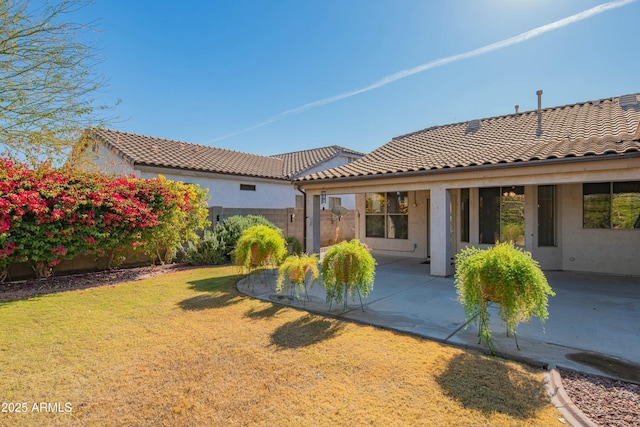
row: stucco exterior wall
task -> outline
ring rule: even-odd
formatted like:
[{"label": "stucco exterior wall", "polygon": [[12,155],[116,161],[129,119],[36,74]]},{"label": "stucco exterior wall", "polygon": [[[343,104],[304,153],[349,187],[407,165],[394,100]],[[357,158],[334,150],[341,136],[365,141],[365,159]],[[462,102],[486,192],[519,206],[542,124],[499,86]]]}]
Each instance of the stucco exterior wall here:
[{"label": "stucco exterior wall", "polygon": [[[335,167],[344,165],[357,158],[358,157],[352,157],[341,155],[343,156],[337,156],[304,172],[305,175],[315,173]],[[340,198],[340,205],[350,210],[356,209],[356,202],[354,194],[331,194],[331,196],[327,196],[326,201],[321,203],[321,210],[330,210],[330,197],[335,197]]]},{"label": "stucco exterior wall", "polygon": [[[355,156],[339,155],[304,172],[304,175],[312,174],[332,168],[344,165],[358,158]],[[355,196],[352,194],[332,194],[330,197],[340,197],[340,205],[350,210],[356,209],[356,205]],[[321,202],[321,209],[326,210],[330,209],[329,197],[329,195],[324,203]]]},{"label": "stucco exterior wall", "polygon": [[329,169],[335,167],[344,165],[359,157],[351,156],[341,155],[333,158],[327,161],[315,166],[304,172],[305,175],[311,174]]},{"label": "stucco exterior wall", "polygon": [[564,214],[561,218],[563,231],[562,258],[562,270],[574,271],[595,272],[640,276],[640,264],[638,256],[640,252],[640,229],[619,230],[609,229],[585,229],[581,226],[583,222],[582,201],[582,188],[581,184],[564,185],[562,189],[563,196],[560,200]]},{"label": "stucco exterior wall", "polygon": [[[135,175],[144,178],[155,178],[160,172],[166,179],[181,181],[187,183],[197,184],[209,190],[209,206],[223,206],[227,208],[261,208],[266,209],[295,208],[295,196],[300,193],[296,191],[289,181],[281,181],[235,176],[215,175],[215,178],[203,173],[192,173],[179,171],[137,170]],[[255,185],[255,191],[240,190],[240,184]]]},{"label": "stucco exterior wall", "polygon": [[126,175],[135,174],[135,170],[133,166],[125,161],[123,158],[104,144],[101,143],[89,144],[84,153],[84,159],[82,166],[84,169],[92,172],[99,172],[110,175]]},{"label": "stucco exterior wall", "polygon": [[356,228],[357,226],[356,236],[371,249],[373,254],[403,256],[422,258],[427,258],[428,239],[427,228],[427,219],[429,191],[412,191],[408,193],[409,198],[408,239],[366,238],[365,203],[365,194],[359,194],[355,195],[356,201]]},{"label": "stucco exterior wall", "polygon": [[[85,166],[87,170],[117,175],[133,175],[143,178],[153,178],[160,174],[164,175],[167,179],[197,184],[209,190],[209,206],[223,206],[227,208],[244,208],[283,209],[296,207],[296,196],[302,195],[289,180],[268,179],[177,170],[166,168],[133,166],[125,161],[122,157],[102,143],[98,143],[88,147],[84,154],[87,159]],[[342,155],[331,159],[311,169],[308,173],[313,173],[346,164],[352,159],[358,158]],[[346,207],[349,211],[355,209],[355,197],[351,194],[335,194],[330,197],[339,197],[341,206]],[[240,190],[240,184],[256,185],[256,191]],[[330,210],[330,201],[328,196],[327,200],[320,206],[325,210]]]},{"label": "stucco exterior wall", "polygon": [[[309,183],[304,187],[309,195],[316,195],[323,191],[328,193],[349,192],[356,193],[356,207],[358,216],[356,221],[357,237],[367,244],[375,254],[382,254],[423,258],[431,254],[432,268],[434,264],[433,251],[436,242],[427,223],[434,224],[430,207],[434,197],[429,188],[446,187],[450,203],[450,223],[451,249],[448,258],[441,251],[437,253],[439,270],[446,271],[450,258],[467,246],[485,248],[490,245],[479,244],[479,188],[500,186],[521,185],[525,186],[525,250],[529,250],[544,270],[561,270],[640,276],[640,264],[636,258],[640,248],[640,230],[582,229],[582,182],[631,181],[640,181],[640,157],[618,161],[613,158],[591,163],[581,162],[526,168],[515,168],[502,171],[487,170],[482,176],[471,172],[431,175],[429,180],[411,177],[368,179],[328,183]],[[367,238],[365,234],[365,194],[366,192],[405,191],[409,192],[409,239],[403,240],[376,238]],[[556,245],[552,247],[538,247],[538,185],[556,185]],[[469,224],[469,242],[462,242],[460,238],[460,188],[469,188],[470,213]],[[441,214],[439,221],[447,227]],[[308,227],[310,234],[313,229],[311,222]],[[440,193],[440,206],[444,201]]]},{"label": "stucco exterior wall", "polygon": [[[530,251],[544,270],[559,270],[603,273],[640,276],[640,264],[637,257],[640,246],[640,230],[586,229],[582,228],[582,184],[557,185],[556,227],[557,237],[556,247],[538,247],[537,210],[537,185],[525,186],[525,250]],[[409,220],[409,240],[400,240],[365,237],[364,214],[359,223],[359,231],[362,240],[370,246],[375,253],[423,258],[427,258],[428,249],[427,208],[430,203],[429,191],[417,191],[417,207],[413,202],[413,193],[410,191]],[[479,244],[478,236],[478,188],[472,188],[470,192],[470,242],[460,241],[459,189],[450,189],[451,211],[451,235],[453,246],[450,254],[455,254],[468,245],[485,248],[490,246]],[[358,210],[364,212],[364,194],[358,194],[357,199]]]}]

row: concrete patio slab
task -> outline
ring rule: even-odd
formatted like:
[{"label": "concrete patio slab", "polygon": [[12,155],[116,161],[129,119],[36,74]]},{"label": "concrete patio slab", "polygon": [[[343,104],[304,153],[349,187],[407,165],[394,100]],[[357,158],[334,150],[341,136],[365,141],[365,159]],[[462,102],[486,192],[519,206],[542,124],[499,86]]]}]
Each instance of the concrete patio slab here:
[{"label": "concrete patio slab", "polygon": [[[519,351],[512,336],[507,338],[496,307],[492,308],[491,326],[497,355],[542,366],[556,366],[615,377],[620,376],[601,366],[581,362],[569,355],[585,353],[603,359],[603,363],[615,361],[640,370],[640,278],[564,272],[546,272],[547,279],[557,296],[549,298],[549,318],[543,326],[537,318],[529,324],[520,324],[517,331]],[[307,300],[292,298],[290,293],[275,294],[275,272],[262,273],[243,280],[237,285],[240,291],[253,297],[305,309],[309,311],[417,335],[443,342],[484,351],[488,350],[478,343],[477,326],[472,323],[465,328],[464,312],[457,298],[453,278],[430,277],[429,266],[414,258],[376,257],[378,263],[373,291],[363,302],[365,311],[361,311],[359,299],[349,301],[346,310],[342,305],[329,307],[323,287],[318,283],[309,290]]]}]

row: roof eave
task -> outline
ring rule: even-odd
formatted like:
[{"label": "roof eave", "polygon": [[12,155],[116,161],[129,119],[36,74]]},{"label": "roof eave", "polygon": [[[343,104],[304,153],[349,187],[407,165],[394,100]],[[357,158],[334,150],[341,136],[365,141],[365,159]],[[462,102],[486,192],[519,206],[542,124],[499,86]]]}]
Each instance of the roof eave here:
[{"label": "roof eave", "polygon": [[266,179],[291,182],[292,180],[286,177],[278,177],[262,175],[252,174],[245,174],[229,172],[209,170],[205,169],[183,167],[177,166],[156,164],[143,162],[137,162],[133,165],[140,167],[155,168],[170,169],[184,171],[188,171],[221,175],[248,177]]},{"label": "roof eave", "polygon": [[564,164],[610,160],[617,158],[633,158],[640,157],[640,151],[617,154],[610,154],[595,156],[568,157],[556,159],[551,159],[531,160],[524,162],[497,163],[495,164],[448,168],[414,170],[410,171],[372,174],[320,179],[306,180],[299,178],[295,180],[300,186],[315,184],[323,182],[339,182],[369,180],[385,178],[398,178],[415,176],[434,175],[453,173],[462,173],[483,170],[508,169],[526,167],[533,167],[549,165]]},{"label": "roof eave", "polygon": [[98,133],[100,129],[95,129],[91,135],[91,138],[97,141],[102,143],[113,152],[114,148],[118,152],[113,154],[119,156],[129,164],[133,166],[137,165],[140,163],[131,156],[124,152],[121,147],[118,146],[113,143],[107,138],[102,136]]}]

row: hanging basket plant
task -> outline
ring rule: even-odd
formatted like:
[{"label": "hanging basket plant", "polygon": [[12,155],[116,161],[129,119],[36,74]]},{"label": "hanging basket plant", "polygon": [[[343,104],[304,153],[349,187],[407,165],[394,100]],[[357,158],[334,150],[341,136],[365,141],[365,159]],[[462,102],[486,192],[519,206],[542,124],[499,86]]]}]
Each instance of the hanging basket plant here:
[{"label": "hanging basket plant", "polygon": [[367,247],[358,240],[354,239],[348,242],[341,242],[331,247],[325,254],[322,265],[322,282],[325,289],[327,302],[331,305],[334,301],[338,304],[343,303],[345,310],[349,295],[354,301],[357,294],[360,299],[362,308],[362,298],[366,298],[372,290],[375,276],[375,270],[376,262]]},{"label": "hanging basket plant", "polygon": [[555,295],[548,283],[544,274],[530,253],[516,247],[511,243],[498,243],[494,247],[484,250],[473,248],[463,249],[456,257],[455,286],[468,323],[475,320],[479,323],[480,338],[493,352],[494,348],[491,340],[490,319],[488,308],[490,302],[499,304],[499,314],[506,327],[507,336],[516,334],[517,325],[521,322],[529,322],[534,316],[539,318],[542,323],[548,318],[548,297]]},{"label": "hanging basket plant", "polygon": [[286,242],[279,230],[263,225],[258,225],[249,228],[243,231],[234,251],[234,258],[236,265],[242,266],[249,269],[271,265],[279,265],[287,254],[286,246]]},{"label": "hanging basket plant", "polygon": [[276,284],[276,291],[281,292],[286,284],[292,287],[298,298],[301,293],[306,293],[306,288],[307,284],[313,285],[319,278],[319,260],[316,254],[309,255],[305,254],[300,255],[291,255],[286,258],[279,268],[278,278]]}]

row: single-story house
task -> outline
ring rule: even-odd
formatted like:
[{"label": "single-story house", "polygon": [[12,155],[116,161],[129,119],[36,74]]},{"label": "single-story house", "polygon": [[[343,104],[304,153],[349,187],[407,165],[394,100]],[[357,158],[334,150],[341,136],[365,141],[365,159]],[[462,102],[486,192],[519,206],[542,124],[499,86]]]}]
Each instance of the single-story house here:
[{"label": "single-story house", "polygon": [[[237,151],[105,129],[89,129],[83,137],[81,153],[85,158],[83,164],[85,168],[120,175],[133,175],[143,178],[152,178],[162,174],[168,179],[197,184],[209,190],[210,205],[229,209],[278,209],[293,208],[302,204],[303,196],[291,183],[298,177],[349,163],[362,157],[363,153],[335,145],[268,156],[258,155]],[[331,209],[335,204],[349,209],[354,209],[355,199],[352,195],[334,195],[324,201],[322,208]]]},{"label": "single-story house", "polygon": [[430,261],[431,275],[448,276],[454,272],[453,258],[464,246],[485,247],[499,241],[510,241],[530,252],[543,269],[578,271],[640,276],[640,93],[542,109],[542,91],[538,91],[538,109],[506,115],[432,127],[398,137],[352,163],[300,177],[295,181],[307,194],[307,251],[318,252],[320,195],[356,194],[357,225],[355,234],[376,253],[421,258]]}]

